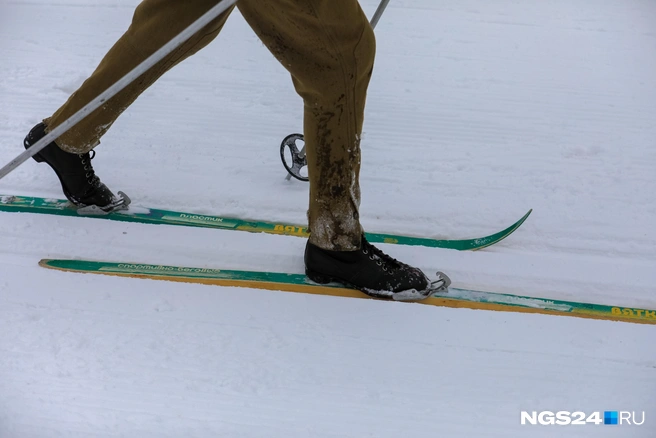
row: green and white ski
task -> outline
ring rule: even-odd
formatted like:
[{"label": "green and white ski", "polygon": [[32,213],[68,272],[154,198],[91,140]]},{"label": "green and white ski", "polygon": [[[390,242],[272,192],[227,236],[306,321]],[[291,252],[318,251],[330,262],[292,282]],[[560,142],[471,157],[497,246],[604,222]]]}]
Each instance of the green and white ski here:
[{"label": "green and white ski", "polygon": [[[311,282],[305,275],[268,272],[243,271],[128,263],[119,263],[79,260],[61,260],[45,259],[38,262],[42,267],[69,272],[107,275],[134,278],[250,288],[357,298],[370,298],[355,289],[348,289],[336,284],[320,285]],[[545,314],[649,324],[656,324],[656,311],[623,306],[613,306],[546,299],[491,292],[485,292],[454,288],[449,288],[448,292],[438,292],[418,303],[444,307]]]},{"label": "green and white ski", "polygon": [[[131,205],[129,209],[116,211],[107,214],[97,215],[82,215],[68,200],[5,195],[0,195],[0,211],[48,214],[61,216],[86,217],[137,223],[171,225],[257,232],[302,237],[309,237],[306,226],[277,222],[257,220],[251,220],[173,211],[160,209],[138,207]],[[366,238],[373,243],[382,243],[421,246],[462,250],[478,250],[495,244],[507,237],[520,227],[532,212],[530,209],[522,218],[504,230],[488,236],[471,239],[449,240],[380,233],[367,233]]]}]

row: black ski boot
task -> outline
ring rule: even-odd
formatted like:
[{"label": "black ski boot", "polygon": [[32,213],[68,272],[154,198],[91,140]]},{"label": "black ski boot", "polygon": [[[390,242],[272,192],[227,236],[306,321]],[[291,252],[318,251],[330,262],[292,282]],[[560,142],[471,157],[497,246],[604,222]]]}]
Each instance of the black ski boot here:
[{"label": "black ski boot", "polygon": [[[45,162],[54,170],[60,181],[64,194],[69,201],[79,207],[79,212],[90,214],[101,214],[127,208],[131,200],[124,193],[119,192],[120,197],[115,196],[100,180],[95,174],[91,161],[95,153],[75,154],[64,151],[54,141],[32,157],[38,163]],[[28,149],[46,135],[44,123],[39,123],[29,132],[24,141],[24,148]]]},{"label": "black ski boot", "polygon": [[432,283],[421,270],[400,262],[387,255],[367,241],[363,235],[360,249],[355,251],[335,251],[325,250],[308,242],[305,252],[305,264],[306,274],[310,280],[320,284],[335,282],[357,289],[373,297],[380,298],[389,298],[400,301],[413,301],[422,300],[436,292],[445,291],[451,282],[446,275],[439,273],[440,279]]}]

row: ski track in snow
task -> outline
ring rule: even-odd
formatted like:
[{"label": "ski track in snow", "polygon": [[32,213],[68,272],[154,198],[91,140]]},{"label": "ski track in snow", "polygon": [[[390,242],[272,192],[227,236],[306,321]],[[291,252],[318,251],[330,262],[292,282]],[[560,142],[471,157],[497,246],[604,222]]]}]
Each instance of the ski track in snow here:
[{"label": "ski track in snow", "polygon": [[[42,258],[78,258],[303,273],[301,238],[0,212],[0,438],[119,436],[160,437],[399,437],[655,437],[656,431],[656,360],[654,327],[557,317],[436,308],[426,306],[72,274],[43,270],[35,264]],[[377,27],[377,61],[370,89],[363,139],[362,220],[367,230],[449,238],[471,238],[498,231],[533,207],[530,219],[506,241],[477,253],[382,245],[388,253],[431,272],[444,269],[457,287],[656,309],[656,45],[656,3],[650,0],[554,1],[549,2],[394,0]],[[287,75],[235,11],[216,42],[165,75],[126,112],[103,139],[93,166],[110,188],[127,192],[138,205],[238,217],[303,223],[307,206],[307,184],[285,180],[278,149],[282,137],[301,130],[302,106]],[[0,1],[0,165],[17,156],[27,130],[59,106],[79,86],[129,24],[137,0]],[[520,410],[612,410],[646,411],[643,427],[571,427],[519,426]],[[47,167],[30,161],[0,182],[0,193],[61,198],[57,179]],[[363,6],[370,17],[378,2],[365,0]]]}]

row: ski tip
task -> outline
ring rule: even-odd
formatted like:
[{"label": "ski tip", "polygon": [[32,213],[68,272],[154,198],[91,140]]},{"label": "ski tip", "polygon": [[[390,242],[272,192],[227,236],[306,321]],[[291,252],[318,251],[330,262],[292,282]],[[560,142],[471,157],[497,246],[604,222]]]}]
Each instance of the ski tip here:
[{"label": "ski tip", "polygon": [[533,211],[533,209],[531,207],[526,214],[515,223],[515,224],[511,227],[515,229],[522,225],[528,218],[531,214]]},{"label": "ski tip", "polygon": [[495,244],[503,240],[515,232],[528,218],[534,209],[530,208],[527,213],[516,222],[504,230],[496,234],[487,237],[483,239],[479,239],[478,246],[474,248],[471,248],[471,250],[476,251],[486,248]]},{"label": "ski tip", "polygon": [[533,210],[531,207],[526,214],[511,227],[515,230],[518,228],[526,221],[533,211]]}]

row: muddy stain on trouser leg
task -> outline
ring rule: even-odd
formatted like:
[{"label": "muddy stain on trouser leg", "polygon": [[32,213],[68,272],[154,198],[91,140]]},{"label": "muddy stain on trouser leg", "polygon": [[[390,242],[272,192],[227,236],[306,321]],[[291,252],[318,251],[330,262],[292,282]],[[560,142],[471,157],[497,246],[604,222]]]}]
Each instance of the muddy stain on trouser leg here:
[{"label": "muddy stain on trouser leg", "polygon": [[[53,129],[74,114],[138,65],[218,3],[218,0],[191,0],[187,1],[165,0],[144,0],[136,9],[130,27],[104,57],[94,72],[68,100],[65,104],[50,117],[44,120],[48,129]],[[208,44],[217,36],[233,8],[230,8],[150,69],[56,140],[57,144],[65,151],[73,153],[85,153],[97,146],[101,138],[116,120],[136,99],[143,92],[167,71]]]},{"label": "muddy stain on trouser leg", "polygon": [[238,4],[239,10],[263,42],[290,73],[297,91],[304,101],[304,132],[310,182],[309,217],[310,242],[322,248],[333,250],[354,250],[360,248],[362,229],[359,222],[360,191],[359,182],[360,158],[360,136],[362,129],[367,87],[372,73],[375,50],[375,41],[373,31],[357,0],[270,0],[263,2],[256,0],[241,0]]},{"label": "muddy stain on trouser leg", "polygon": [[[359,221],[360,191],[358,181],[358,172],[360,164],[360,153],[358,137],[354,136],[352,147],[345,150],[332,140],[331,123],[335,115],[320,107],[312,110],[312,115],[305,132],[311,131],[313,121],[318,119],[317,134],[319,139],[316,151],[316,163],[313,169],[318,175],[311,180],[310,196],[311,200],[308,215],[311,233],[311,242],[323,248],[334,250],[349,250],[359,248],[362,230]],[[337,108],[343,109],[344,96],[338,101]]]}]

